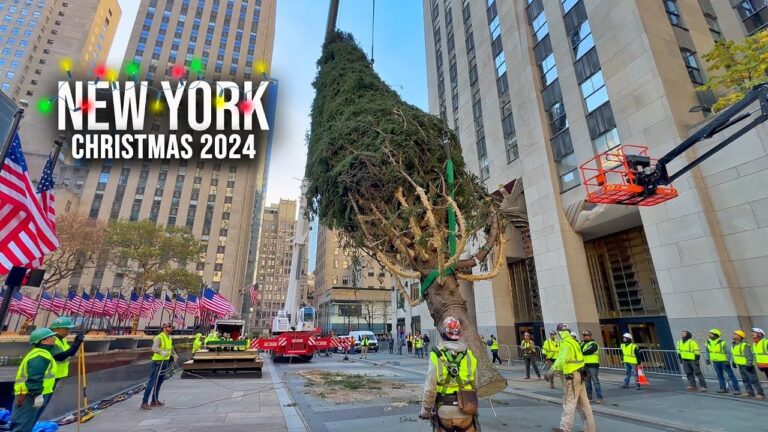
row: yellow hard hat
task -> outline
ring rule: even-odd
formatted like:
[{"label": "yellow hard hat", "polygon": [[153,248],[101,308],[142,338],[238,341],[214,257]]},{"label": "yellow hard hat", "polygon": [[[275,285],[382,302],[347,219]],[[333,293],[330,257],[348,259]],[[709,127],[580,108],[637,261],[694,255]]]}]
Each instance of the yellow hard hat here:
[{"label": "yellow hard hat", "polygon": [[744,331],[740,330],[735,330],[734,333],[742,338],[746,338],[746,335]]},{"label": "yellow hard hat", "polygon": [[708,332],[714,334],[718,337],[722,336],[721,335],[721,331],[719,329],[715,328],[712,329]]}]

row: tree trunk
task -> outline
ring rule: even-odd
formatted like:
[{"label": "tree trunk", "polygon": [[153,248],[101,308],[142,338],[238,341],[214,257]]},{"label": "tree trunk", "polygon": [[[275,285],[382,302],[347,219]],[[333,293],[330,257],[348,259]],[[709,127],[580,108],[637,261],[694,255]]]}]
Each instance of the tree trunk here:
[{"label": "tree trunk", "polygon": [[487,348],[484,341],[480,337],[476,324],[469,316],[465,299],[460,294],[457,280],[452,275],[446,278],[444,286],[433,283],[426,294],[426,301],[436,327],[440,325],[445,317],[452,316],[458,319],[462,326],[462,341],[472,350],[478,361],[477,370],[478,396],[487,397],[504,390],[507,386],[507,382],[495,368],[489,357]]},{"label": "tree trunk", "polygon": [[141,318],[137,316],[132,319],[131,335],[132,334],[133,335],[137,334],[140,319]]}]

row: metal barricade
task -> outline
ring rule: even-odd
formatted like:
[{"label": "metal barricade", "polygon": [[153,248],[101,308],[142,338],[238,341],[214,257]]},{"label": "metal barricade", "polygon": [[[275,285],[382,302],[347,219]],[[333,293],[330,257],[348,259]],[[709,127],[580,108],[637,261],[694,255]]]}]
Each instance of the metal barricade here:
[{"label": "metal barricade", "polygon": [[641,349],[639,354],[643,369],[643,371],[647,373],[678,376],[683,375],[680,362],[677,355],[676,351],[672,350]]},{"label": "metal barricade", "polygon": [[[505,358],[510,359],[512,358],[513,352],[512,348],[508,345],[504,345],[500,344],[499,347],[499,357],[503,359]],[[509,365],[509,360],[507,362]]]},{"label": "metal barricade", "polygon": [[600,366],[602,368],[609,369],[624,370],[624,365],[622,361],[622,352],[620,348],[599,348],[599,352]]}]

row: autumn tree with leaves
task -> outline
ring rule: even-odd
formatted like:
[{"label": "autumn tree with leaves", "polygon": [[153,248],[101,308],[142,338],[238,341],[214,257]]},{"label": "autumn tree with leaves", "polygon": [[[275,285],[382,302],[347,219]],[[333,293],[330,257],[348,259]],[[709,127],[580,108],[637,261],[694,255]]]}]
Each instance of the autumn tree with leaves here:
[{"label": "autumn tree with leaves", "polygon": [[[489,395],[505,389],[506,381],[492,365],[474,319],[469,316],[466,302],[459,292],[459,280],[474,281],[495,278],[504,262],[498,208],[479,179],[467,169],[456,135],[442,124],[440,119],[404,102],[374,71],[364,52],[357,46],[351,35],[337,32],[327,39],[318,63],[319,69],[314,85],[316,93],[312,108],[312,124],[309,139],[307,171],[309,186],[306,196],[310,215],[319,217],[320,223],[342,233],[349,247],[359,249],[375,259],[391,273],[402,295],[413,305],[425,300],[436,327],[448,316],[455,316],[462,322],[462,339],[478,357],[478,394]],[[420,298],[410,298],[403,285],[404,278],[422,280]],[[481,246],[474,254],[465,252],[472,238]],[[480,264],[486,273],[472,274],[472,269]],[[454,168],[452,177],[447,168],[452,163]]]},{"label": "autumn tree with leaves", "polygon": [[710,90],[723,92],[723,96],[719,98],[712,107],[714,112],[720,111],[741,99],[750,89],[759,84],[768,82],[768,30],[764,30],[748,37],[738,43],[731,40],[719,41],[712,50],[702,57],[708,62],[711,78],[703,85],[697,90]]},{"label": "autumn tree with leaves", "polygon": [[53,287],[77,273],[89,268],[94,268],[98,257],[105,249],[104,242],[107,227],[104,223],[91,219],[84,215],[76,213],[67,213],[56,218],[56,230],[60,245],[53,253],[45,257],[44,263],[45,273],[44,281],[45,287]]}]

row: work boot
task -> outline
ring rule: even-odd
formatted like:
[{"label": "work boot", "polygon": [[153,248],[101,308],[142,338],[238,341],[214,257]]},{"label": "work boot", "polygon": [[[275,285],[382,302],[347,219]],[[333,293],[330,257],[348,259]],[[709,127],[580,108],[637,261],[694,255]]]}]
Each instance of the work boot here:
[{"label": "work boot", "polygon": [[716,392],[719,394],[727,394],[728,392],[728,390],[726,389],[720,389]]},{"label": "work boot", "polygon": [[755,395],[753,394],[748,393],[744,393],[737,396],[747,399],[755,397]]},{"label": "work boot", "polygon": [[526,380],[530,380],[531,379],[530,376],[527,376],[523,379]]},{"label": "work boot", "polygon": [[692,386],[689,386],[685,389],[688,391],[696,391],[696,387]]},{"label": "work boot", "polygon": [[641,386],[639,384],[636,386],[636,390],[642,390]]},{"label": "work boot", "polygon": [[706,393],[707,392],[707,388],[706,387],[702,387],[699,391],[703,393]]},{"label": "work boot", "polygon": [[763,394],[758,394],[755,398],[758,400],[765,400],[765,395]]},{"label": "work boot", "polygon": [[737,397],[741,397],[742,395],[742,394],[739,390],[738,392],[734,392],[733,395],[733,396]]},{"label": "work boot", "polygon": [[628,389],[629,387],[629,386],[625,384],[623,385],[622,385],[618,388],[623,389]]},{"label": "work boot", "polygon": [[597,399],[596,403],[599,404],[603,404],[604,402],[604,400],[602,399]]},{"label": "work boot", "polygon": [[146,403],[142,403],[140,407],[141,410],[147,410],[147,411],[151,410],[151,406]]},{"label": "work boot", "polygon": [[151,403],[151,407],[163,407],[166,405],[163,402],[159,401],[152,401]]}]

